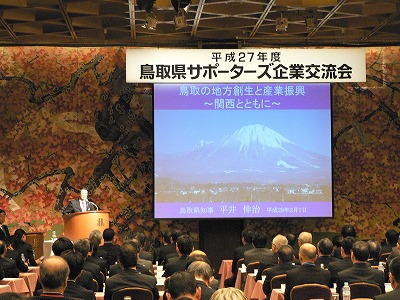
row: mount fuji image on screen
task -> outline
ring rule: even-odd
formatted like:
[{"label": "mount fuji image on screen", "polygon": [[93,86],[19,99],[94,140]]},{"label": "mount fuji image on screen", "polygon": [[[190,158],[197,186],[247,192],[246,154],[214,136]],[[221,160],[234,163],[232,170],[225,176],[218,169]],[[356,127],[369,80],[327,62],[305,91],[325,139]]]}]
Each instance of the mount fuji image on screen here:
[{"label": "mount fuji image on screen", "polygon": [[157,187],[157,201],[164,202],[241,202],[245,201],[258,202],[268,202],[287,201],[292,202],[303,201],[308,202],[331,201],[331,161],[329,157],[304,149],[280,134],[266,126],[258,124],[251,124],[242,127],[214,142],[201,141],[192,149],[181,153],[167,154],[158,154],[155,172],[155,179]]}]

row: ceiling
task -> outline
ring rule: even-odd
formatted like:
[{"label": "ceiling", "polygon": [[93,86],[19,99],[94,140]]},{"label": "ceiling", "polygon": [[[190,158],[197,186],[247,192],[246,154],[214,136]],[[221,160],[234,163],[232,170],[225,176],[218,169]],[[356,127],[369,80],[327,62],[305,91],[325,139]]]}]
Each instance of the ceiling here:
[{"label": "ceiling", "polygon": [[[170,0],[156,0],[150,12],[157,18],[157,25],[154,31],[146,28],[147,13],[140,4],[151,0],[0,0],[0,45],[24,45],[97,46],[112,45],[165,47],[234,48],[246,46],[349,46],[400,45],[400,0],[383,0],[379,1],[359,0],[232,0],[225,1],[215,0],[192,0],[185,14],[188,26],[177,30],[174,23],[176,12]],[[277,18],[283,23],[287,17],[287,30],[276,30]],[[307,28],[306,19],[315,21],[316,28]]]}]

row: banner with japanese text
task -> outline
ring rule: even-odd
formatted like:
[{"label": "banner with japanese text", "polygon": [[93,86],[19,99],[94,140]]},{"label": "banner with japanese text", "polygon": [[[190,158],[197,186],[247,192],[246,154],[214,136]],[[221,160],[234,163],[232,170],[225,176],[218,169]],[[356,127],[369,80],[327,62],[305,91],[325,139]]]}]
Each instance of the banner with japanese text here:
[{"label": "banner with japanese text", "polygon": [[126,82],[131,83],[180,83],[184,82],[199,83],[209,83],[213,82],[226,83],[238,82],[243,83],[303,82],[315,83],[322,82],[366,82],[366,57],[364,48],[309,49],[305,48],[269,49],[260,48],[238,49],[171,49],[137,48],[126,50]]}]

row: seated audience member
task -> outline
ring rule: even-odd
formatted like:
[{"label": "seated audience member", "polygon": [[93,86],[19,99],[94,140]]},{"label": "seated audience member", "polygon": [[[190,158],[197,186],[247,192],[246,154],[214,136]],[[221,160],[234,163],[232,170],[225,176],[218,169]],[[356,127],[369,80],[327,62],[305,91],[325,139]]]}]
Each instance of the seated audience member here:
[{"label": "seated audience member", "polygon": [[[333,251],[332,256],[339,259],[342,259],[340,252],[341,243],[343,238],[342,237],[341,235],[337,235],[332,238],[333,247]],[[340,248],[339,249],[339,250],[336,249]]]},{"label": "seated audience member", "polygon": [[288,241],[288,246],[289,244],[292,248],[294,247],[297,240],[296,235],[295,235],[291,233],[287,233],[289,234],[285,234],[285,238],[286,237]]},{"label": "seated audience member", "polygon": [[[187,256],[185,270],[187,270],[191,263],[197,261],[205,262],[206,263],[211,267],[211,263],[206,254],[206,253],[200,250],[196,250],[192,251],[188,257]],[[212,289],[217,290],[219,287],[219,280],[218,280],[213,277],[209,285]],[[214,273],[214,270],[211,271]]]},{"label": "seated audience member", "polygon": [[343,239],[341,245],[341,254],[340,254],[343,259],[335,262],[333,262],[328,265],[328,269],[331,273],[332,279],[332,283],[336,283],[337,279],[337,273],[351,267],[353,264],[351,257],[351,251],[352,247],[355,242],[355,238],[350,236]]},{"label": "seated audience member", "polygon": [[259,273],[257,273],[256,281],[257,280],[261,280],[261,274],[264,269],[274,266],[278,264],[278,255],[277,253],[280,247],[288,244],[287,238],[285,236],[278,234],[272,241],[272,248],[273,256],[268,257],[268,259],[261,262],[258,269]]},{"label": "seated audience member", "polygon": [[217,290],[213,295],[210,300],[248,300],[244,293],[239,289],[230,287],[229,288],[225,288]]},{"label": "seated audience member", "polygon": [[1,293],[0,296],[0,300],[20,300],[25,299],[21,296],[22,295],[15,292],[4,292],[6,293]]},{"label": "seated audience member", "polygon": [[391,260],[398,256],[400,256],[400,235],[399,237],[396,246],[397,247],[392,248],[392,250],[390,254],[387,258],[386,260],[385,271],[385,282],[388,282],[389,278],[389,268]]},{"label": "seated audience member", "polygon": [[278,265],[272,267],[267,270],[265,274],[265,279],[263,283],[263,290],[268,299],[269,299],[271,292],[270,282],[273,277],[278,275],[287,274],[288,271],[299,267],[299,266],[293,264],[294,258],[294,252],[292,247],[288,245],[282,245],[278,251]]},{"label": "seated audience member", "polygon": [[100,233],[101,235],[100,231],[96,230],[95,233],[92,231],[89,237],[90,248],[91,250],[87,258],[87,261],[95,264],[99,266],[102,273],[103,273],[104,277],[107,275],[107,263],[106,259],[102,259],[105,258],[107,254],[106,253],[102,253],[102,250],[99,251],[99,244],[101,240],[101,238],[98,234]]},{"label": "seated audience member", "polygon": [[369,257],[367,261],[371,266],[378,266],[379,264],[379,259],[381,251],[381,245],[378,241],[372,240],[368,240],[367,243],[370,252]]},{"label": "seated audience member", "polygon": [[299,254],[299,258],[301,265],[297,268],[287,271],[286,286],[284,298],[286,300],[290,300],[290,293],[293,287],[298,285],[305,284],[311,284],[313,283],[318,284],[325,285],[329,287],[331,283],[331,275],[329,271],[316,266],[314,263],[317,257],[317,251],[315,246],[309,243],[305,243],[300,247]]},{"label": "seated audience member", "polygon": [[[349,236],[355,238],[356,238],[356,231],[354,227],[351,225],[347,224],[342,227],[341,232],[342,240],[347,237]],[[341,247],[338,247],[335,251],[333,256],[336,257],[338,257],[341,253]]]},{"label": "seated audience member", "polygon": [[353,244],[351,256],[353,263],[352,267],[349,268],[338,273],[337,286],[337,291],[340,293],[343,286],[344,282],[353,283],[362,282],[366,282],[376,284],[380,286],[382,292],[386,291],[385,290],[384,283],[384,275],[382,271],[370,267],[370,266],[367,262],[369,255],[369,248],[366,242],[362,241],[358,241]]},{"label": "seated audience member", "polygon": [[44,291],[38,296],[33,296],[28,299],[38,299],[43,300],[52,299],[56,300],[65,299],[72,299],[63,295],[66,288],[69,274],[69,268],[67,262],[62,258],[58,256],[53,256],[46,258],[40,266],[39,275],[39,280]]},{"label": "seated audience member", "polygon": [[[53,242],[52,246],[52,250],[55,256],[59,256],[65,251],[69,250],[73,250],[74,246],[72,241],[69,238],[61,236],[57,240]],[[81,286],[85,288],[85,289],[92,290],[94,289],[93,280],[93,275],[90,271],[82,270],[81,275],[76,279],[76,283]]]},{"label": "seated audience member", "polygon": [[17,267],[20,271],[21,272],[28,272],[28,263],[25,259],[23,260],[19,251],[15,250],[14,249],[13,245],[14,245],[16,239],[14,236],[10,236],[5,242],[6,242],[7,250],[5,257],[6,257],[10,258],[16,262]]},{"label": "seated audience member", "polygon": [[[155,246],[153,258],[153,264],[155,264],[159,262],[160,260],[160,254],[161,248],[163,248],[165,246],[170,245],[171,241],[171,232],[168,230],[163,231],[160,236],[161,237],[155,238]],[[158,244],[157,242],[158,239]]]},{"label": "seated audience member", "polygon": [[153,257],[151,253],[145,250],[146,242],[146,237],[144,233],[142,232],[135,232],[132,238],[137,240],[139,242],[140,248],[139,258],[145,260],[150,261],[152,266],[152,263]]},{"label": "seated audience member", "polygon": [[316,265],[319,266],[323,265],[325,269],[326,268],[328,267],[329,263],[336,261],[340,260],[339,259],[332,256],[331,257],[333,250],[333,243],[328,239],[330,238],[322,238],[317,244],[318,257],[315,262]]},{"label": "seated audience member", "polygon": [[159,293],[156,285],[157,281],[155,277],[150,275],[140,274],[136,269],[137,260],[138,256],[137,249],[137,245],[131,241],[127,241],[122,244],[120,248],[120,252],[118,256],[118,260],[123,270],[119,273],[112,276],[106,279],[105,288],[105,292],[104,299],[107,300],[113,299],[112,298],[113,293],[121,289],[131,287],[139,287],[144,288],[150,290],[153,294],[153,300],[159,300]]},{"label": "seated audience member", "polygon": [[164,259],[162,264],[165,266],[168,263],[169,259],[174,259],[178,257],[179,257],[178,253],[176,249],[177,240],[179,237],[180,236],[184,234],[180,231],[181,230],[176,229],[171,232],[171,240],[172,240],[171,244],[171,248],[173,248],[173,252],[168,246],[168,249],[165,249],[169,251],[168,253],[164,253],[165,255]]},{"label": "seated audience member", "polygon": [[106,260],[106,255],[107,255],[106,251],[102,250],[100,247],[101,242],[103,237],[101,231],[96,229],[97,230],[92,230],[89,235],[89,240],[92,244],[93,246],[93,250],[91,256],[91,257],[100,258]]},{"label": "seated audience member", "polygon": [[24,254],[25,257],[27,261],[30,266],[36,266],[40,265],[41,261],[42,261],[41,258],[35,259],[34,252],[32,247],[33,246],[26,242],[26,232],[22,229],[17,229],[14,234],[14,235],[16,239],[14,245],[14,249],[18,251],[22,254]]},{"label": "seated audience member", "polygon": [[214,278],[213,275],[213,271],[210,265],[207,263],[203,261],[193,261],[189,266],[187,270],[188,272],[193,274],[195,277],[197,284],[197,286],[201,288],[201,300],[208,300],[210,299],[212,295],[216,290],[212,289],[210,286],[211,283]]},{"label": "seated audience member", "polygon": [[[154,270],[153,266],[152,261],[147,259],[141,258],[140,254],[142,253],[143,249],[142,242],[137,239],[138,235],[134,235],[134,236],[132,239],[132,240],[137,246],[138,256],[137,267],[138,271],[140,267],[141,270],[145,269],[147,271],[141,273],[152,275],[154,275]],[[146,257],[148,257],[148,255],[143,256]]]},{"label": "seated audience member", "polygon": [[226,287],[234,287],[236,281],[238,268],[237,263],[239,259],[244,258],[244,253],[248,250],[253,249],[254,247],[252,243],[253,236],[253,232],[251,229],[247,228],[241,232],[241,241],[242,245],[234,249],[233,259],[232,264],[232,272],[233,276],[225,280],[224,285]]},{"label": "seated audience member", "polygon": [[389,280],[393,289],[393,291],[377,296],[374,297],[374,300],[396,300],[400,299],[400,287],[399,289],[400,281],[400,257],[395,257],[391,262],[389,268],[390,271],[389,276]]},{"label": "seated audience member", "polygon": [[103,291],[104,279],[100,266],[87,260],[88,256],[92,249],[91,250],[91,245],[88,239],[78,239],[74,244],[74,250],[81,253],[84,257],[85,261],[83,269],[92,273],[94,279],[97,281],[98,285],[98,290],[99,292]]},{"label": "seated audience member", "polygon": [[20,272],[17,266],[15,261],[10,258],[6,257],[7,249],[5,241],[1,240],[0,241],[0,279],[7,278],[18,278]]},{"label": "seated audience member", "polygon": [[386,244],[382,246],[381,254],[382,253],[391,253],[393,248],[397,247],[397,243],[399,236],[399,232],[393,229],[388,229],[385,234],[385,238]]},{"label": "seated audience member", "polygon": [[[306,243],[312,243],[312,234],[309,232],[304,231],[300,233],[297,240],[298,242],[299,250],[301,246]],[[295,256],[298,260],[299,256],[299,254],[296,250],[295,252]]]},{"label": "seated audience member", "polygon": [[165,292],[168,300],[200,300],[201,288],[197,286],[196,280],[193,274],[185,271],[178,271],[173,274],[169,279],[166,285],[166,290]]},{"label": "seated audience member", "polygon": [[192,239],[189,235],[185,234],[180,236],[179,236],[177,240],[176,251],[178,252],[179,258],[178,258],[167,263],[164,268],[165,270],[164,276],[167,277],[171,276],[174,273],[180,271],[184,271],[186,266],[186,260],[187,258],[194,249]]},{"label": "seated audience member", "polygon": [[262,232],[256,232],[253,236],[253,240],[252,245],[253,243],[254,248],[246,251],[244,253],[245,265],[247,266],[249,263],[254,262],[261,262],[259,263],[270,261],[274,256],[274,254],[271,249],[269,249],[265,248],[267,244],[267,237],[266,233]]},{"label": "seated audience member", "polygon": [[107,253],[106,255],[107,267],[109,270],[109,267],[117,262],[117,258],[120,248],[120,246],[115,243],[115,231],[111,228],[105,228],[103,232],[103,236],[104,244],[98,248]]}]

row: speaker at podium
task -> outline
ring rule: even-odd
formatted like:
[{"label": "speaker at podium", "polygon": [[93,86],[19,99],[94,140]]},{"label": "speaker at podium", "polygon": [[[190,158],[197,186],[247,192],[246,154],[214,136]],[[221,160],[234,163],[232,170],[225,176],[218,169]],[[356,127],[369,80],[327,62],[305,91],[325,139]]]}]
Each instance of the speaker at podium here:
[{"label": "speaker at podium", "polygon": [[104,229],[109,228],[109,211],[103,210],[96,211],[79,212],[68,214],[63,215],[64,223],[64,236],[67,237],[73,241],[89,237],[90,232],[97,229],[102,233]]}]

